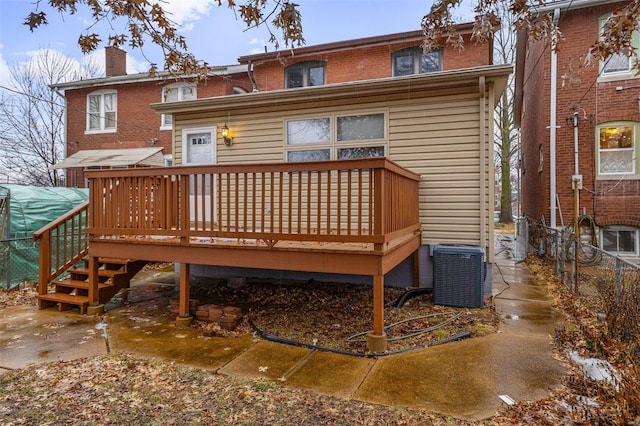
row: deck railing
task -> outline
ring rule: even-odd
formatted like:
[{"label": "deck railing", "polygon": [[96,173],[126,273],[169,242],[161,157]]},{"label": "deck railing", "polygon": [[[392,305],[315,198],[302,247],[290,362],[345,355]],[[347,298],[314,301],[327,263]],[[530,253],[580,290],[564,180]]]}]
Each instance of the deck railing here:
[{"label": "deck railing", "polygon": [[47,293],[49,283],[85,257],[88,251],[88,242],[86,237],[89,202],[86,201],[40,229],[33,234],[33,241],[39,241],[39,272],[38,293],[42,295]]},{"label": "deck railing", "polygon": [[255,239],[274,244],[278,241],[355,242],[382,244],[402,234],[419,229],[418,196],[419,176],[384,158],[369,159],[317,162],[244,165],[212,165],[96,171],[87,172],[90,190],[89,234],[101,238],[148,236],[178,237],[186,244],[192,239],[218,238]]}]

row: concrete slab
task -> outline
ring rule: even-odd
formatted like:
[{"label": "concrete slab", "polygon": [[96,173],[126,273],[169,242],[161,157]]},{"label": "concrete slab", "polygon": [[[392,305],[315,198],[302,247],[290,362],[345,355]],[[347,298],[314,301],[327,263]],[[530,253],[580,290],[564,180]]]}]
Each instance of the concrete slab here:
[{"label": "concrete slab", "polygon": [[175,323],[175,315],[171,314],[168,308],[168,301],[163,300],[158,303],[156,301],[144,302],[129,308],[125,307],[112,310],[105,314],[110,350],[114,352],[127,353],[173,361],[210,370],[216,370],[223,366],[243,352],[253,344],[251,336],[247,335],[238,338],[232,337],[204,337],[201,331],[194,328],[176,328]]},{"label": "concrete slab", "polygon": [[[342,355],[333,353],[314,351],[311,356],[300,362],[301,366],[287,377],[284,383],[288,385],[311,390],[325,394],[346,398],[352,397],[375,363],[375,359]],[[330,374],[319,374],[319,372],[330,372]]]},{"label": "concrete slab", "polygon": [[0,368],[7,369],[13,369],[22,368],[32,364],[60,360],[73,360],[107,353],[107,346],[102,332],[97,325],[101,322],[100,318],[80,315],[75,311],[61,312],[53,310],[40,310],[35,306],[5,307],[0,313]]},{"label": "concrete slab", "polygon": [[492,416],[503,405],[498,395],[506,394],[518,401],[533,401],[546,396],[551,388],[558,385],[564,369],[559,362],[550,360],[551,338],[505,336],[495,333],[489,336],[462,341],[379,359],[354,397],[360,400],[388,405],[397,405],[430,410],[470,421],[478,421]]},{"label": "concrete slab", "polygon": [[286,380],[288,373],[294,369],[298,364],[302,360],[311,353],[311,350],[305,348],[281,344],[268,341],[260,341],[218,371],[219,373],[234,376],[244,377],[252,379],[265,379],[274,381],[284,379]]}]

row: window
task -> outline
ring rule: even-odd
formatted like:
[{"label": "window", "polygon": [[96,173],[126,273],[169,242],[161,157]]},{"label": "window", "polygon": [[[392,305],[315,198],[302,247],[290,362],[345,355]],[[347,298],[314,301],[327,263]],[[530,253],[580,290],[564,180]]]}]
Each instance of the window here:
[{"label": "window", "polygon": [[384,113],[375,113],[371,114],[347,115],[337,115],[329,117],[289,120],[286,124],[287,140],[286,144],[287,156],[287,161],[324,161],[334,159],[345,159],[379,157],[385,156],[386,136],[386,117]]},{"label": "window", "polygon": [[117,97],[116,92],[110,91],[112,92],[95,92],[87,96],[87,132],[101,132],[114,131],[116,130],[117,108]]},{"label": "window", "polygon": [[285,70],[285,78],[286,88],[294,88],[310,86],[319,86],[325,84],[325,63],[321,61],[307,61],[298,63],[288,66]]},{"label": "window", "polygon": [[397,51],[392,54],[392,60],[393,76],[402,76],[423,73],[437,72],[442,70],[442,49],[438,49],[430,52],[425,53],[421,47],[416,46]]},{"label": "window", "polygon": [[[632,76],[632,62],[630,56],[625,51],[617,54],[612,55],[601,63],[601,77],[610,77],[614,79],[627,78]],[[640,35],[638,32],[634,32],[632,36],[632,44],[635,50],[640,45]],[[611,14],[608,14],[599,18],[599,27],[602,31],[604,24]]]},{"label": "window", "polygon": [[639,239],[639,232],[638,228],[627,226],[609,226],[601,229],[601,244],[603,250],[623,255],[638,255]]},{"label": "window", "polygon": [[[177,83],[164,87],[162,90],[162,103],[171,102],[175,102],[197,99],[197,86],[194,84]],[[173,116],[170,114],[162,114],[161,123],[161,129],[171,129],[173,124]]]},{"label": "window", "polygon": [[598,152],[597,165],[598,175],[609,175],[632,174],[636,174],[637,150],[637,146],[636,137],[638,124],[631,122],[614,122],[612,123],[607,123],[597,126],[597,148]]}]

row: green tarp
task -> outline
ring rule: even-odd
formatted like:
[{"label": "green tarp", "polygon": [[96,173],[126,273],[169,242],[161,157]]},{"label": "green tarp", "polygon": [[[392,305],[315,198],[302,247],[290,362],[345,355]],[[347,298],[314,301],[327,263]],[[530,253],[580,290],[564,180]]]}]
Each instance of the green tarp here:
[{"label": "green tarp", "polygon": [[2,233],[0,241],[0,288],[13,288],[25,280],[38,281],[38,264],[39,248],[37,242],[32,241],[32,234],[45,225],[51,222],[88,199],[88,190],[75,188],[45,187],[37,187],[8,184],[0,184],[0,221]]}]

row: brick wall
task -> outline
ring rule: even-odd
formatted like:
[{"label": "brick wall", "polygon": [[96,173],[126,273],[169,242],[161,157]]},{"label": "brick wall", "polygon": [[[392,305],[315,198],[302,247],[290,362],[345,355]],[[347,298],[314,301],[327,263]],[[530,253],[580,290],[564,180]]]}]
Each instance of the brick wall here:
[{"label": "brick wall", "polygon": [[[617,224],[637,225],[640,220],[640,194],[638,181],[610,181],[596,180],[596,125],[611,121],[640,121],[638,102],[640,91],[637,80],[620,80],[613,82],[598,82],[599,64],[585,65],[585,59],[589,48],[596,39],[599,31],[598,18],[625,3],[618,3],[566,12],[561,15],[560,28],[565,38],[559,45],[558,56],[557,116],[556,169],[556,187],[565,224],[571,222],[574,214],[574,194],[571,186],[572,176],[575,172],[573,114],[578,111],[580,118],[578,132],[579,172],[583,177],[584,190],[580,192],[579,214],[585,213],[593,217],[598,225]],[[524,110],[522,122],[522,142],[526,171],[523,175],[523,210],[527,216],[537,220],[543,215],[549,224],[549,181],[548,164],[549,142],[549,97],[550,52],[547,48],[536,66],[542,48],[539,44],[531,44],[526,62],[525,80],[535,66],[534,76],[530,77],[524,89]],[[545,153],[545,170],[536,177],[529,174],[537,161],[537,151],[541,144]],[[621,87],[625,90],[615,90]]]},{"label": "brick wall", "polygon": [[[392,53],[403,48],[421,45],[419,41],[410,42],[398,42],[319,54],[297,55],[293,57],[254,64],[254,77],[258,85],[259,90],[266,91],[284,89],[285,85],[284,71],[287,66],[304,61],[326,61],[326,76],[327,84],[372,79],[392,77]],[[443,48],[443,70],[452,70],[487,65],[491,64],[491,44],[475,44],[465,35],[465,46],[463,50],[459,50],[448,47]]]}]

